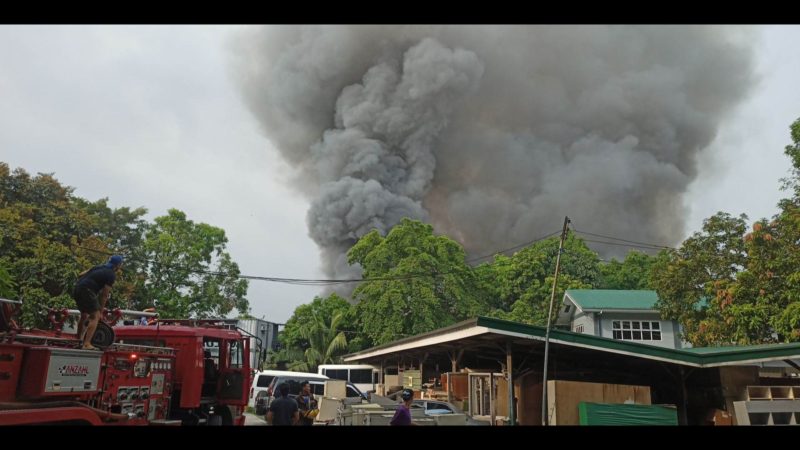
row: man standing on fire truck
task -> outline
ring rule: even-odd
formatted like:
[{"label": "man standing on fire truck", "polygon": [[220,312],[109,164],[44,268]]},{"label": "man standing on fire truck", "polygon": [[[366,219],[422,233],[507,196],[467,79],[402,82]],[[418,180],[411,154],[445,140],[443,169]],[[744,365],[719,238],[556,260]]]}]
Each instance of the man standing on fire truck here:
[{"label": "man standing on fire truck", "polygon": [[[83,349],[98,350],[91,343],[99,321],[117,274],[121,269],[123,258],[119,255],[112,255],[107,263],[96,266],[80,274],[73,292],[73,297],[77,303],[78,309],[82,313],[79,321],[77,330],[79,339],[83,334]],[[85,323],[88,316],[88,325]]]}]

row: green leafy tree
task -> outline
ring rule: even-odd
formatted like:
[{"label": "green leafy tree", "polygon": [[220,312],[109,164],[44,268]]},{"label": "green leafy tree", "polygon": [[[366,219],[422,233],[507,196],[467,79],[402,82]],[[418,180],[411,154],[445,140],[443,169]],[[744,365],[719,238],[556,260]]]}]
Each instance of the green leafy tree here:
[{"label": "green leafy tree", "polygon": [[21,323],[25,326],[47,327],[46,312],[48,307],[75,307],[69,294],[79,272],[106,259],[112,243],[94,235],[97,218],[75,199],[72,188],[62,186],[51,174],[39,174],[33,177],[21,168],[10,172],[7,164],[0,162],[0,252],[8,271],[16,282],[11,292],[12,296],[24,301]]},{"label": "green leafy tree", "polygon": [[152,225],[147,228],[142,246],[147,262],[144,286],[145,298],[154,302],[162,317],[222,317],[236,309],[241,313],[247,313],[250,305],[245,297],[248,285],[247,280],[239,278],[240,274],[238,266],[224,249],[227,242],[224,230],[204,223],[196,223],[187,219],[185,213],[171,208],[166,216],[157,217]]},{"label": "green leafy tree", "polygon": [[751,231],[747,232],[744,214],[737,219],[723,212],[704,221],[703,233],[697,233],[685,241],[678,251],[662,253],[654,264],[652,279],[660,298],[660,308],[665,316],[678,319],[684,329],[685,338],[696,345],[751,344],[800,340],[800,119],[790,126],[793,145],[787,146],[785,152],[792,162],[791,177],[784,180],[784,188],[792,192],[792,197],[779,201],[780,212],[770,221],[763,219],[754,223]]},{"label": "green leafy tree", "polygon": [[6,262],[0,259],[0,297],[5,298],[15,297],[16,288],[16,284],[13,279],[7,267]]},{"label": "green leafy tree", "polygon": [[[143,217],[147,211],[143,208],[110,208],[107,199],[90,202],[74,195],[74,189],[60,184],[51,174],[30,175],[21,168],[11,171],[7,164],[0,162],[0,262],[15,283],[4,288],[7,296],[24,301],[21,324],[27,327],[48,327],[46,308],[76,307],[70,295],[78,274],[90,267],[104,262],[111,254],[120,253],[126,255],[123,270],[116,281],[108,306],[140,309],[152,306],[154,298],[181,298],[180,307],[167,308],[166,313],[178,314],[188,312],[198,315],[223,314],[235,307],[243,314],[247,314],[246,281],[237,279],[238,267],[224,251],[225,238],[222,230],[204,224],[194,225],[179,212],[151,225]],[[166,263],[171,261],[196,269],[208,269],[219,273],[198,273],[187,270],[171,271]],[[175,296],[166,293],[169,283],[177,287]],[[145,242],[145,230],[149,230],[151,241]],[[184,308],[186,303],[195,303],[192,307]],[[173,235],[172,246],[166,244]],[[167,252],[163,257],[159,252],[163,249]]]},{"label": "green leafy tree", "polygon": [[286,324],[281,332],[280,340],[284,348],[300,348],[303,352],[308,346],[308,342],[303,336],[302,328],[306,324],[314,322],[316,317],[320,317],[324,321],[330,321],[335,314],[349,312],[351,306],[344,298],[334,293],[327,297],[315,297],[312,302],[300,305],[296,308],[291,317],[287,320]]},{"label": "green leafy tree", "polygon": [[293,370],[314,372],[319,364],[337,363],[341,361],[341,356],[346,353],[360,349],[352,347],[352,341],[347,337],[358,334],[352,313],[353,308],[346,300],[334,293],[327,297],[316,297],[311,303],[298,306],[286,324],[279,338],[283,348],[273,356],[272,366],[282,365]]},{"label": "green leafy tree", "polygon": [[350,249],[348,256],[350,264],[360,264],[365,278],[388,278],[383,280],[363,282],[355,290],[353,296],[357,303],[356,309],[364,333],[374,345],[379,345],[406,336],[427,332],[486,312],[488,308],[475,293],[477,282],[474,273],[465,261],[465,253],[460,244],[445,236],[434,236],[432,226],[414,220],[404,219],[383,238],[376,230],[365,235]]},{"label": "green leafy tree", "polygon": [[305,360],[304,351],[297,348],[281,348],[280,350],[276,351],[269,350],[263,369],[285,370],[303,372],[307,371],[308,365]]},{"label": "green leafy tree", "polygon": [[612,258],[611,262],[604,265],[600,265],[600,270],[602,277],[601,289],[636,290],[645,290],[652,289],[649,278],[652,265],[656,258],[638,251],[630,251],[622,262]]},{"label": "green leafy tree", "polygon": [[735,281],[737,275],[746,265],[747,255],[743,236],[746,230],[746,215],[735,217],[722,211],[704,221],[702,232],[696,232],[682,244],[679,249],[662,251],[653,267],[652,282],[659,296],[658,306],[663,316],[679,320],[686,339],[694,345],[700,346],[729,341],[732,337],[730,325],[722,313],[730,301],[726,291]]},{"label": "green leafy tree", "polygon": [[[559,236],[540,241],[524,249],[510,257],[498,256],[489,268],[483,269],[482,275],[493,277],[498,299],[491,315],[503,319],[538,325],[546,324],[560,239]],[[595,287],[600,283],[599,260],[597,254],[587,247],[582,239],[570,234],[565,241],[561,261],[560,273],[556,291],[556,305],[560,303],[566,289],[585,289]]]},{"label": "green leafy tree", "polygon": [[75,242],[72,250],[86,259],[89,265],[96,264],[107,258],[109,253],[123,254],[125,258],[124,266],[115,283],[110,302],[110,307],[122,307],[126,309],[140,310],[152,306],[152,300],[148,298],[144,286],[146,278],[147,261],[143,248],[144,233],[148,225],[147,221],[143,218],[148,211],[143,207],[132,209],[127,207],[109,208],[107,198],[92,202],[79,198],[75,198],[74,202],[86,215],[89,220],[83,233]]},{"label": "green leafy tree", "polygon": [[[763,332],[778,341],[800,341],[800,118],[789,127],[793,144],[785,147],[785,153],[791,161],[791,176],[783,180],[783,188],[794,195],[779,202],[780,211],[770,222],[763,220],[754,224],[753,231],[744,237],[749,256],[746,270],[738,276],[735,288],[733,308],[746,298],[760,314],[755,316],[762,320],[739,321],[740,327],[747,325],[758,330],[769,328]],[[764,324],[764,319],[768,324],[767,328]]]},{"label": "green leafy tree", "polygon": [[346,313],[338,312],[333,315],[329,322],[318,316],[315,316],[313,321],[305,324],[301,328],[302,336],[309,344],[304,353],[304,359],[306,364],[305,371],[310,372],[316,372],[318,366],[322,364],[336,364],[342,361],[341,356],[347,351],[348,345],[347,339],[345,333],[339,329]]}]

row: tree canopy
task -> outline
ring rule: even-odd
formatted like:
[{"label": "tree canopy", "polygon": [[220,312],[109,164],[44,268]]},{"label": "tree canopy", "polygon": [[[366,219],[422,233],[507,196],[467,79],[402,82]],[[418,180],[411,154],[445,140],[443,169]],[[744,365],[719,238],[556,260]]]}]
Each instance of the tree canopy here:
[{"label": "tree canopy", "polygon": [[143,208],[110,208],[106,198],[93,202],[75,196],[73,187],[64,186],[50,174],[30,175],[21,167],[11,171],[6,163],[0,162],[0,269],[0,288],[5,296],[24,300],[22,324],[29,327],[48,327],[45,312],[48,307],[76,307],[70,293],[79,273],[92,266],[104,262],[111,254],[120,253],[126,257],[123,270],[115,283],[108,306],[135,309],[147,308],[157,301],[163,317],[165,313],[177,317],[223,315],[235,308],[241,313],[247,313],[249,307],[246,298],[247,282],[238,278],[238,267],[224,250],[227,240],[222,229],[203,224],[193,224],[181,211],[173,210],[151,223],[144,219],[148,211]]},{"label": "tree canopy", "polygon": [[487,312],[487,307],[475,293],[476,278],[465,260],[465,252],[461,245],[447,237],[434,235],[432,226],[415,220],[404,219],[384,237],[375,230],[362,237],[349,251],[348,256],[350,264],[360,264],[363,269],[364,278],[373,278],[377,280],[362,283],[354,290],[353,297],[357,304],[356,312],[364,334],[373,344],[378,345],[406,336],[421,333],[445,326]]},{"label": "tree canopy", "polygon": [[721,212],[704,221],[703,230],[685,241],[678,250],[661,254],[653,269],[652,280],[659,295],[661,312],[667,317],[678,319],[685,331],[685,338],[695,345],[749,344],[800,341],[800,120],[793,122],[790,128],[793,144],[786,147],[784,152],[791,160],[790,176],[784,180],[784,188],[792,195],[779,202],[779,212],[771,220],[763,219],[756,221],[748,232],[745,215],[735,217]]}]

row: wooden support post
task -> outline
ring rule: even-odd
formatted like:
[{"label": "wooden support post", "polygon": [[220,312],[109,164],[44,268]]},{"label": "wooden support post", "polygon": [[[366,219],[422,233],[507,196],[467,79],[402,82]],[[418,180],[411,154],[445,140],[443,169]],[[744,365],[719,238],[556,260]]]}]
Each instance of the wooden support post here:
[{"label": "wooden support post", "polygon": [[509,422],[510,425],[515,425],[515,413],[514,390],[513,378],[512,361],[512,356],[511,345],[509,341],[506,345],[506,362],[507,374],[508,396],[509,414],[508,412]]},{"label": "wooden support post", "polygon": [[681,407],[679,410],[679,424],[684,426],[688,424],[688,416],[687,412],[688,404],[688,393],[686,388],[686,384],[687,374],[686,374],[683,366],[679,366],[681,397]]},{"label": "wooden support post", "polygon": [[492,426],[497,425],[497,415],[494,409],[497,402],[495,401],[494,382],[494,372],[489,372],[489,412],[492,416]]},{"label": "wooden support post", "polygon": [[452,393],[450,378],[450,373],[446,373],[446,385],[447,399],[450,404],[453,400]]},{"label": "wooden support post", "polygon": [[542,425],[545,426],[549,425],[548,410],[547,388],[548,382],[548,367],[549,345],[549,339],[552,322],[551,318],[553,314],[553,308],[559,272],[561,255],[563,251],[564,242],[567,236],[570,219],[565,216],[556,262],[555,272],[548,312],[544,345],[544,352],[543,375],[542,387],[543,391],[542,396]]},{"label": "wooden support post", "polygon": [[420,374],[420,398],[423,399],[424,397],[424,393],[423,388],[425,380],[424,377],[423,373],[424,367],[424,358],[420,360],[419,368]]},{"label": "wooden support post", "polygon": [[382,387],[382,391],[381,394],[386,396],[386,392],[387,388],[385,384],[385,359],[381,359],[380,366],[379,382]]},{"label": "wooden support post", "polygon": [[490,403],[491,425],[494,426],[496,425],[495,400],[495,390],[494,377],[493,372],[490,372],[490,396],[489,394]]}]

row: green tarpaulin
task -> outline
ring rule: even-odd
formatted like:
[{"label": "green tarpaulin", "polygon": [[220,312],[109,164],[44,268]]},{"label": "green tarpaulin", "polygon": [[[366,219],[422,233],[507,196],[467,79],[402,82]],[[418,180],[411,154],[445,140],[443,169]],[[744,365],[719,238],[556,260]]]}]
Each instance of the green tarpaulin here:
[{"label": "green tarpaulin", "polygon": [[673,407],[658,405],[617,404],[580,402],[579,407],[580,425],[678,425],[677,409]]}]

